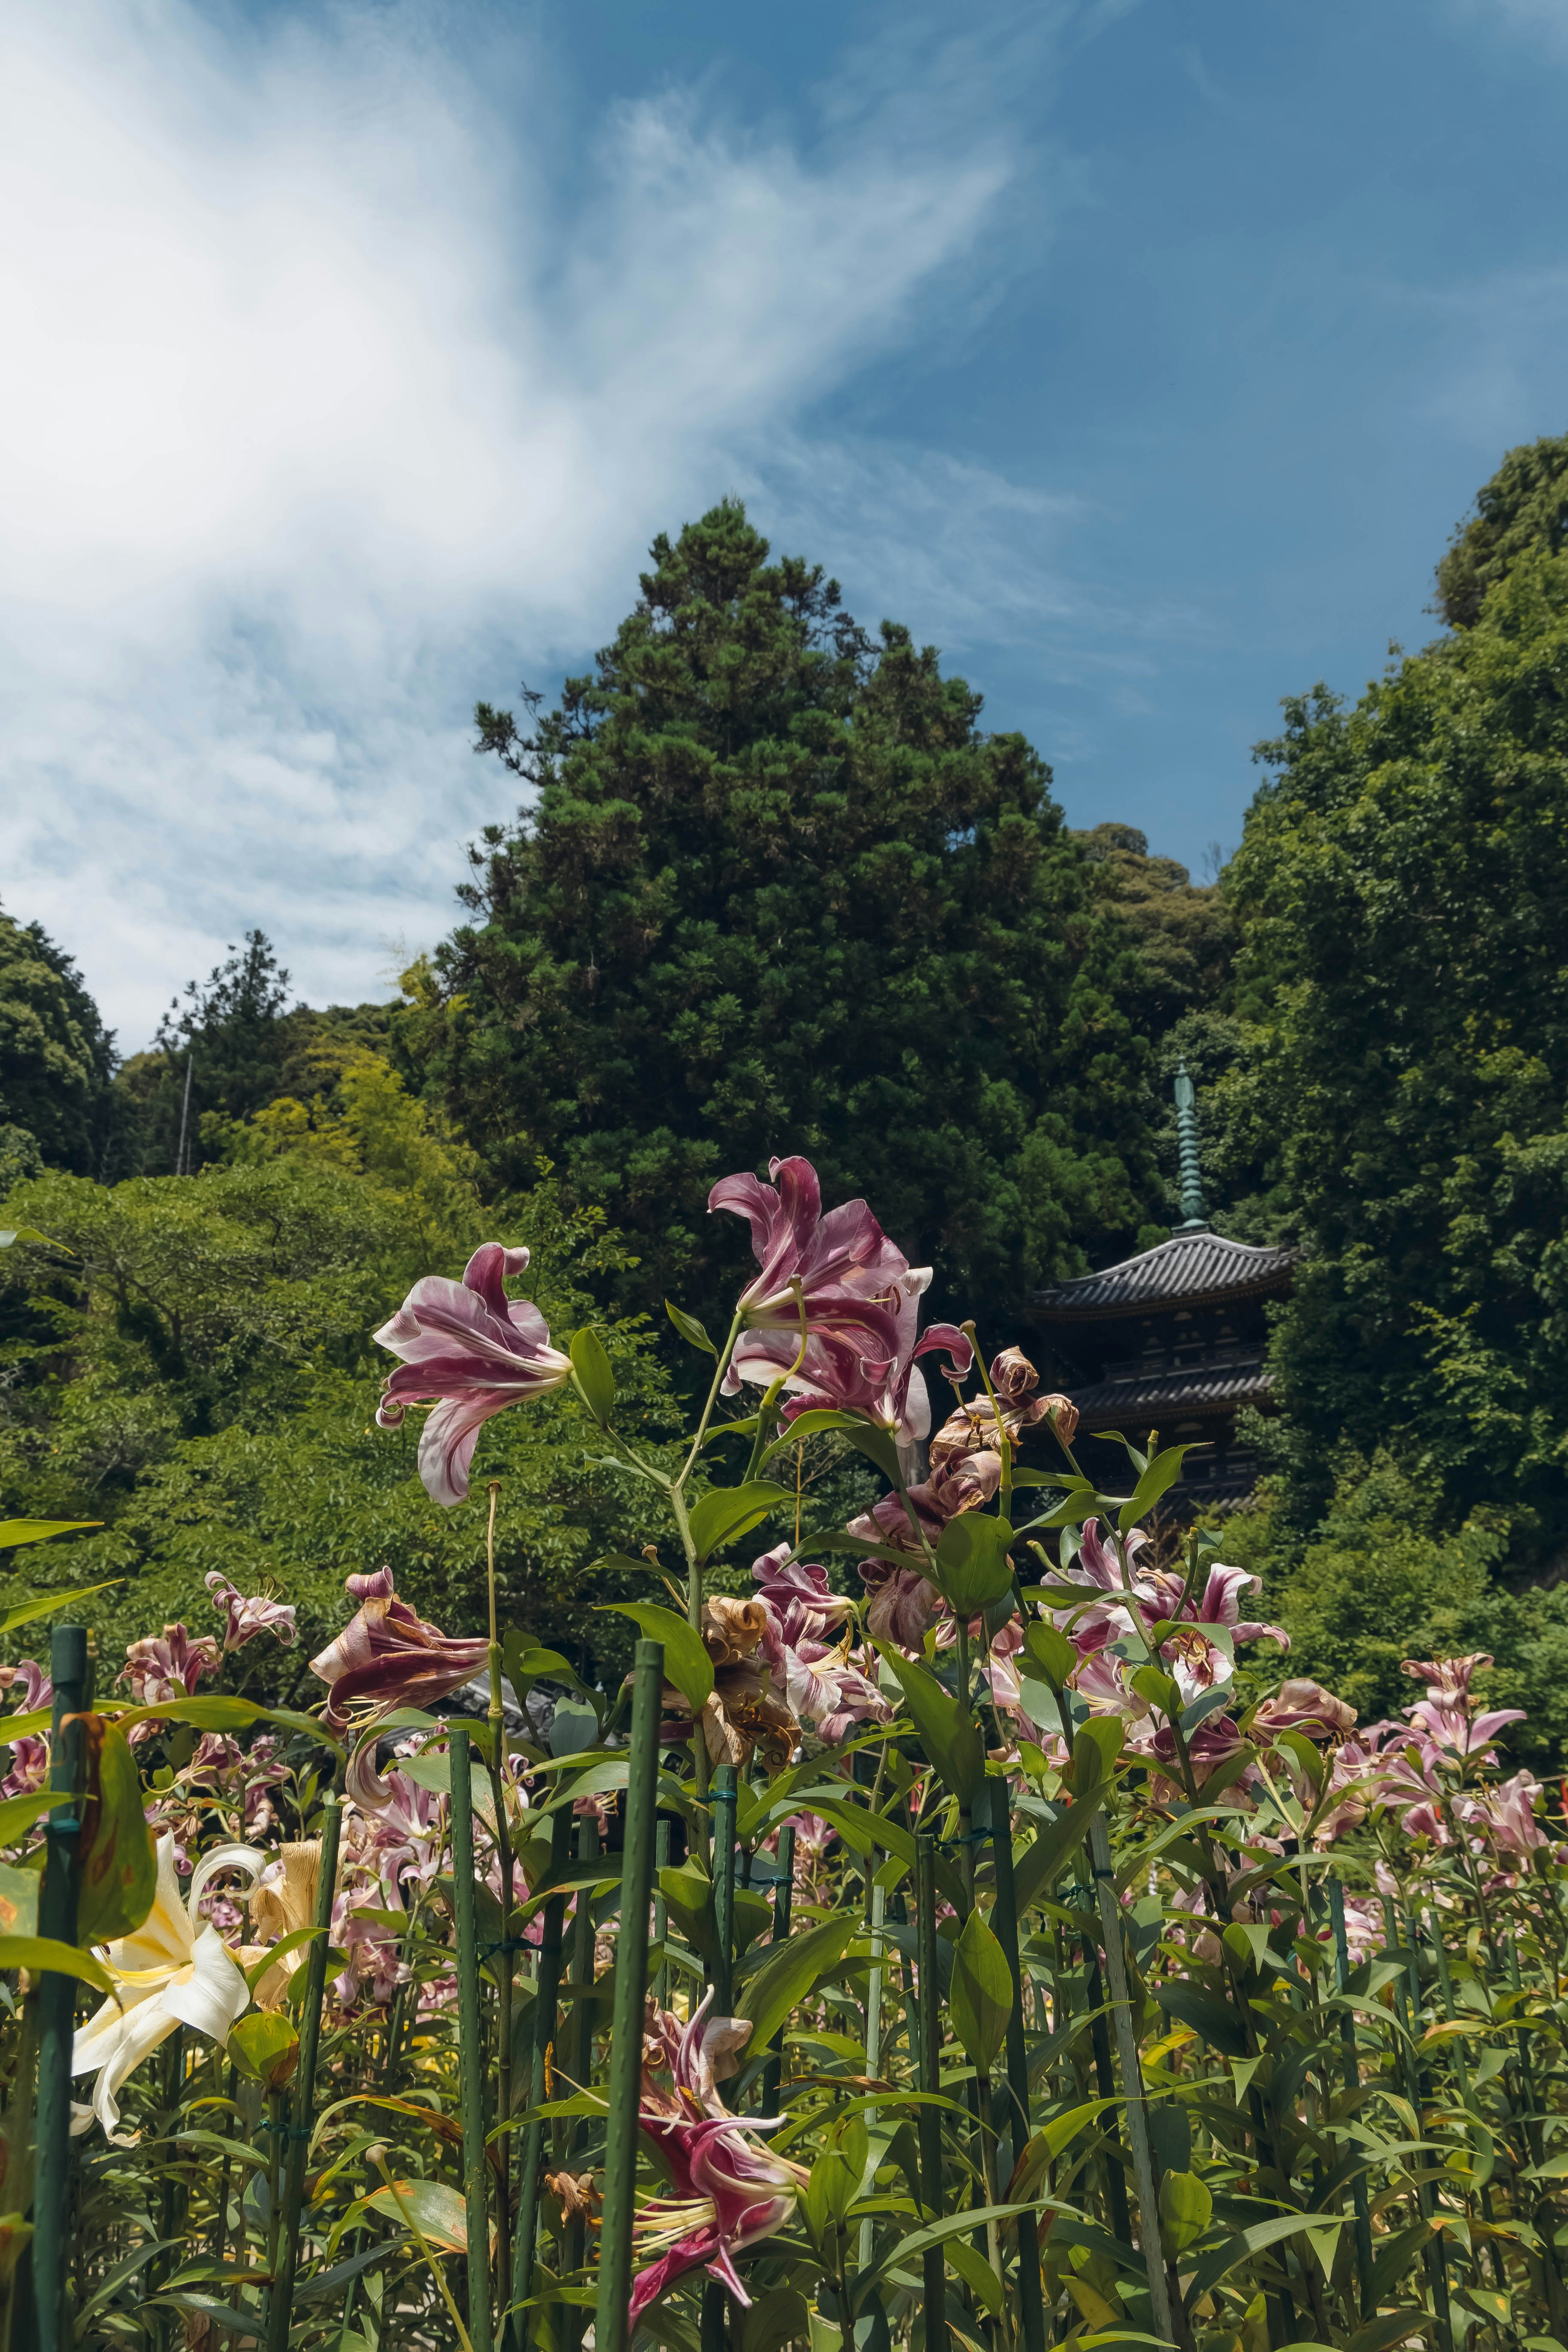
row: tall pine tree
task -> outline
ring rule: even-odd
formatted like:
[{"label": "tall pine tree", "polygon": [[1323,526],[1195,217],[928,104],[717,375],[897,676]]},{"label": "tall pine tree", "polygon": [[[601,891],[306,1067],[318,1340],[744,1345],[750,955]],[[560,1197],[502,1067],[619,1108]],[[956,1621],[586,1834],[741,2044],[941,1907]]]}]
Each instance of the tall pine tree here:
[{"label": "tall pine tree", "polygon": [[744,1237],[701,1224],[705,1192],[719,1174],[796,1150],[816,1161],[829,1201],[862,1192],[911,1255],[935,1262],[948,1294],[998,1310],[1024,1286],[1151,1239],[1163,1203],[1146,1128],[1149,1045],[1137,1023],[1148,983],[1137,946],[1051,797],[1049,771],[1022,736],[982,731],[980,698],[891,623],[874,644],[842,611],[837,587],[806,562],[771,555],[738,502],[727,501],[653,550],[639,600],[589,676],[567,681],[558,709],[526,719],[480,704],[478,741],[529,789],[515,825],[486,827],[466,897],[472,916],[415,975],[398,1047],[505,1185],[527,1184],[542,1153],[642,1248],[644,1292],[717,1310]]}]

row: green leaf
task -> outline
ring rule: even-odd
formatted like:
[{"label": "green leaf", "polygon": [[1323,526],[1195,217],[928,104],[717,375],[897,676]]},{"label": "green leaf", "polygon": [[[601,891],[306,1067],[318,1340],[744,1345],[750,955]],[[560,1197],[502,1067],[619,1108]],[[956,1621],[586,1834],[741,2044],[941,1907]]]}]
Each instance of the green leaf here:
[{"label": "green leaf", "polygon": [[683,1618],[658,1604],[648,1602],[626,1602],[604,1605],[608,1612],[628,1615],[646,1638],[663,1644],[665,1675],[689,1703],[694,1717],[700,1716],[714,1686],[713,1665],[700,1634]]},{"label": "green leaf", "polygon": [[731,1488],[711,1488],[700,1497],[691,1510],[689,1523],[691,1538],[699,1559],[706,1559],[712,1552],[751,1530],[781,1506],[794,1499],[783,1486],[768,1480],[750,1480]]},{"label": "green leaf", "polygon": [[67,1245],[33,1226],[23,1225],[16,1228],[7,1229],[0,1228],[0,1247],[10,1247],[20,1242],[46,1245],[63,1251],[67,1255],[74,1257],[77,1254]]},{"label": "green leaf", "polygon": [[[14,1605],[0,1617],[0,1634],[8,1632],[118,1585],[125,1580],[114,1579],[88,1588],[29,1598]],[[13,1521],[0,1524],[0,1548],[32,1541],[78,1527],[92,1527],[101,1522],[64,1523]],[[32,1528],[36,1532],[25,1535],[6,1534],[6,1530],[23,1527]]]},{"label": "green leaf", "polygon": [[1435,2324],[1433,2315],[1421,2308],[1408,2307],[1379,2315],[1354,2330],[1347,2339],[1345,2352],[1390,2352],[1390,2348],[1413,2334],[1431,2332]]},{"label": "green leaf", "polygon": [[953,1694],[948,1693],[930,1669],[879,1642],[878,1651],[898,1682],[925,1755],[963,1806],[971,1803],[984,1780],[984,1745],[977,1724]]},{"label": "green leaf", "polygon": [[668,1317],[679,1334],[690,1344],[716,1358],[718,1350],[700,1321],[667,1299],[664,1304]]},{"label": "green leaf", "polygon": [[0,1937],[0,1969],[25,1968],[35,1972],[49,1972],[72,1976],[107,1994],[113,1992],[112,1980],[105,1969],[89,1952],[53,1938],[36,1937]]},{"label": "green leaf", "polygon": [[712,1885],[709,1874],[694,1855],[679,1865],[668,1867],[658,1873],[659,1892],[668,1911],[688,1944],[705,1959],[711,1960],[716,1955],[717,1942]]},{"label": "green leaf", "polygon": [[1034,2202],[1011,2202],[952,2213],[914,2231],[889,2249],[872,2268],[858,2273],[852,2292],[857,2306],[871,2285],[894,2267],[905,2268],[913,2263],[928,2248],[944,2244],[952,2238],[983,2231],[989,2222],[1006,2221],[1026,2212],[1037,2215],[1039,2207]]},{"label": "green leaf", "polygon": [[37,1932],[37,1909],[42,1871],[35,1867],[16,1868],[0,1863],[0,1934],[32,1936]]},{"label": "green leaf", "polygon": [[117,1718],[123,1729],[143,1721],[186,1722],[200,1729],[230,1732],[248,1727],[266,1717],[268,1711],[252,1701],[216,1695],[195,1696],[127,1708]]},{"label": "green leaf", "polygon": [[31,1829],[43,1813],[55,1807],[74,1802],[74,1791],[41,1790],[0,1801],[0,1848],[7,1848],[18,1843]]},{"label": "green leaf", "polygon": [[1052,1623],[1037,1620],[1028,1623],[1023,1636],[1022,1646],[1025,1654],[1038,1666],[1047,1684],[1058,1692],[1068,1683],[1079,1662],[1077,1651],[1066,1634]]},{"label": "green leaf", "polygon": [[1205,2182],[1192,2171],[1168,2170],[1162,2178],[1159,2194],[1159,2212],[1162,2242],[1168,2259],[1174,2260],[1202,2238],[1212,2223],[1213,2198]]},{"label": "green leaf", "polygon": [[82,1945],[108,1945],[141,1927],[153,1908],[157,1886],[157,1846],[143,1810],[143,1796],[137,1764],[124,1735],[99,1713],[86,1717],[87,1780],[82,1810],[77,1937]]},{"label": "green leaf", "polygon": [[271,1968],[290,1952],[326,1934],[326,1929],[314,1926],[306,1926],[291,1931],[269,1947],[261,1958],[244,1970],[246,1983],[253,1998],[259,1982]]},{"label": "green leaf", "polygon": [[418,2232],[437,2249],[456,2252],[467,2251],[467,2213],[465,2199],[458,2191],[442,2183],[427,2179],[403,2179],[380,2189],[363,2200],[365,2206],[408,2228],[410,2216]]},{"label": "green leaf", "polygon": [[747,1984],[743,1994],[744,2009],[752,2022],[752,2032],[743,2054],[748,2058],[761,2053],[792,2012],[837,1965],[854,1935],[856,1923],[852,1918],[831,1920],[803,1934],[792,1934],[776,1950],[765,1957]]},{"label": "green leaf", "polygon": [[1018,1854],[1015,1871],[1015,1897],[1020,1915],[1054,1885],[1063,1867],[1086,1837],[1089,1828],[1103,1801],[1105,1791],[1100,1786],[1088,1798],[1077,1800],[1040,1829],[1032,1844]]},{"label": "green leaf", "polygon": [[952,1519],[943,1529],[936,1548],[934,1580],[957,1614],[967,1619],[1002,1598],[1011,1590],[1012,1571],[1006,1556],[1015,1536],[1010,1521],[978,1512],[965,1512]]},{"label": "green leaf", "polygon": [[602,1425],[608,1426],[612,1415],[616,1385],[609,1359],[595,1330],[585,1326],[574,1332],[568,1347],[576,1385],[594,1417]]},{"label": "green leaf", "polygon": [[953,2025],[963,2047],[982,2076],[986,2074],[1001,2048],[1013,2005],[1013,1983],[1005,1954],[977,1906],[972,1910],[955,1943],[950,2000]]},{"label": "green leaf", "polygon": [[1119,1717],[1095,1717],[1082,1726],[1075,1736],[1070,1780],[1075,1801],[1090,1795],[1110,1779],[1121,1748],[1125,1727]]},{"label": "green leaf", "polygon": [[281,2013],[255,2011],[239,2020],[230,2030],[227,2051],[241,2074],[272,2091],[279,2090],[292,2078],[297,2067],[300,2039],[291,2021]]},{"label": "green leaf", "polygon": [[1124,1535],[1145,1515],[1152,1510],[1163,1495],[1180,1477],[1188,1446],[1177,1445],[1163,1450],[1142,1469],[1133,1494],[1122,1507],[1118,1524],[1120,1531]]},{"label": "green leaf", "polygon": [[1159,2005],[1179,2021],[1190,2026],[1228,2058],[1242,2059],[1247,2055],[1247,2035],[1237,2012],[1227,2003],[1187,1981],[1177,1979],[1162,1984],[1155,1990]]}]

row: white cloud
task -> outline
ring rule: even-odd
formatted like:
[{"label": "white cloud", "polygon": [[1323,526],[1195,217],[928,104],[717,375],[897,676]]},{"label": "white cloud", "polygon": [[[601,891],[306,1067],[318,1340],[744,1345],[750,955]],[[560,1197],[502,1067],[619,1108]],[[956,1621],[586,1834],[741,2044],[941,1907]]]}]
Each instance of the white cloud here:
[{"label": "white cloud", "polygon": [[718,129],[679,91],[606,110],[574,188],[554,151],[488,97],[483,74],[437,52],[415,13],[220,31],[181,0],[14,0],[0,32],[0,680],[9,711],[0,762],[7,819],[6,906],[42,918],[74,951],[129,1045],[143,1041],[167,996],[253,920],[272,931],[308,995],[378,993],[388,932],[429,940],[449,921],[459,841],[501,799],[500,772],[470,761],[465,719],[474,696],[584,654],[622,610],[647,537],[721,494],[789,434],[805,404],[900,336],[913,296],[969,253],[1023,168],[996,117],[946,64],[935,83],[867,98],[808,149]]}]

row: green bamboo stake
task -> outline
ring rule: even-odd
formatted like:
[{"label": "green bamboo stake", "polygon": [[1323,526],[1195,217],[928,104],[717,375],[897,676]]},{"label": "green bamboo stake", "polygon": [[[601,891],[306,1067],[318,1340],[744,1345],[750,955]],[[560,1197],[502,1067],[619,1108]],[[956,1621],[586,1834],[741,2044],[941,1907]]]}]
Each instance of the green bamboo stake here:
[{"label": "green bamboo stake", "polygon": [[[1369,2207],[1364,2172],[1358,2172],[1352,2181],[1355,2256],[1363,2320],[1372,2315],[1372,2276],[1373,2254]],[[1328,1891],[1334,1939],[1336,1989],[1342,1996],[1348,1989],[1350,1970],[1342,1884],[1335,1874],[1328,1874]],[[1352,2011],[1342,2008],[1340,2013],[1342,2081],[1346,2092],[1354,2093],[1360,2084],[1354,2020]]]},{"label": "green bamboo stake", "polygon": [[636,1643],[620,1917],[608,2084],[605,2173],[595,2326],[595,2352],[628,2352],[636,2177],[647,1967],[664,1674],[663,1645],[641,1639]]},{"label": "green bamboo stake", "polygon": [[[1024,1989],[1014,1876],[1011,1819],[1005,1782],[989,1781],[995,1894],[991,1923],[1008,1963],[1013,1987],[1013,2004],[1006,2029],[1005,2048],[1009,2136],[1015,2168],[1031,2137],[1027,2060],[1023,2010]],[[1018,2279],[1019,2314],[1024,2352],[1046,2352],[1047,2335],[1037,2231],[1030,2215],[1018,2217]]]},{"label": "green bamboo stake", "polygon": [[1142,2254],[1150,2288],[1153,2331],[1165,2343],[1174,2342],[1166,2268],[1161,2245],[1157,2194],[1122,1940],[1122,1920],[1114,1885],[1114,1870],[1104,1817],[1097,1813],[1089,1831],[1089,1848],[1100,1918],[1114,2035],[1121,2069],[1128,2134],[1138,2195]]},{"label": "green bamboo stake", "polygon": [[713,1827],[712,1875],[716,1954],[710,1976],[715,1992],[711,2015],[731,2014],[733,1976],[733,1912],[737,1794],[737,1769],[732,1764],[719,1766],[711,1788]]},{"label": "green bamboo stake", "polygon": [[[793,1823],[786,1823],[779,1832],[776,1860],[779,1875],[775,1883],[772,1936],[774,1946],[782,1946],[789,1937],[793,1898],[793,1874],[795,1831]],[[782,2023],[769,2044],[770,2053],[762,2079],[762,2112],[765,2116],[775,2114],[781,2088],[784,2029]]]},{"label": "green bamboo stake", "polygon": [[467,1726],[456,1725],[450,1734],[451,1821],[458,2012],[459,2086],[466,2212],[468,2302],[467,2324],[470,2340],[479,2352],[492,2341],[489,2261],[489,2164],[486,2142],[483,2036],[480,2003],[472,1796],[471,1738]]},{"label": "green bamboo stake", "polygon": [[289,2158],[279,2269],[272,2288],[268,2340],[268,2352],[289,2352],[307,2157],[313,2119],[313,2098],[342,1824],[341,1799],[334,1790],[324,1800],[321,1840],[320,1872],[315,1925],[321,1931],[308,1947],[306,1986],[300,2021],[300,2052],[289,2146]]},{"label": "green bamboo stake", "polygon": [[[78,1980],[69,1975],[44,1971],[37,1992],[38,2045],[32,2272],[39,2352],[64,2352],[71,2338],[65,2298],[69,2251],[71,2063]],[[53,1696],[50,1789],[70,1790],[79,1801],[47,1816],[45,1870],[39,1894],[39,1936],[75,1945],[79,1885],[80,1798],[86,1780],[85,1727],[79,1720],[88,1700],[89,1659],[87,1628],[67,1624],[53,1629],[50,1655]]]},{"label": "green bamboo stake", "polygon": [[[564,1894],[548,1899],[543,1914],[533,2014],[534,2026],[529,2108],[536,2112],[547,2099],[551,2051],[555,2037],[566,1897]],[[511,2309],[520,2339],[526,2334],[521,2309],[532,2291],[540,2190],[543,2167],[545,2125],[541,2118],[530,2123],[524,2138],[511,2280]],[[572,1817],[564,1803],[552,1816],[552,1873],[564,1870],[571,1856]]]},{"label": "green bamboo stake", "polygon": [[[929,1833],[917,1836],[916,1884],[918,1990],[918,2087],[931,2095],[940,2092],[940,2054],[942,2038],[937,1957],[935,1842]],[[917,2135],[921,2200],[928,2220],[941,2218],[942,2208],[942,2137],[940,2109],[922,2101],[918,2112]],[[922,2256],[926,2352],[949,2352],[950,2338],[946,2316],[945,2268],[941,2245],[926,2248]]]}]

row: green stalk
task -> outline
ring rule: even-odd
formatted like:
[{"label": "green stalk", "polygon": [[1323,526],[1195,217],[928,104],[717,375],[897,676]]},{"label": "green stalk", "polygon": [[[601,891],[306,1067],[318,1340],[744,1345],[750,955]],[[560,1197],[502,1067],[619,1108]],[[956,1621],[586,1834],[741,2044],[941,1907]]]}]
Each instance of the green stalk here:
[{"label": "green stalk", "polygon": [[[1373,2242],[1364,2171],[1357,2173],[1353,2182],[1355,2256],[1363,2320],[1372,2316]],[[1328,1890],[1334,1938],[1336,1990],[1342,1995],[1347,1990],[1350,1974],[1343,1887],[1336,1873],[1328,1873]],[[1348,2093],[1355,2093],[1360,2084],[1354,2019],[1351,2010],[1342,2009],[1340,2015],[1343,2086]]]},{"label": "green stalk", "polygon": [[[935,1841],[925,1832],[917,1836],[916,1895],[919,1982],[918,2085],[922,2094],[940,2092],[940,2054],[942,2038],[936,1924]],[[923,2103],[918,2110],[917,2132],[921,2202],[929,2221],[941,2218],[942,2210],[942,2130],[940,2109]],[[945,2269],[941,2245],[927,2248],[922,2256],[926,2352],[949,2352],[950,2339],[946,2315]]]},{"label": "green stalk", "polygon": [[[543,1914],[534,2005],[534,2030],[529,2101],[530,2110],[538,2110],[547,2099],[550,2054],[555,2034],[566,1897],[563,1894],[548,1899]],[[511,2304],[520,2336],[526,2332],[521,2307],[531,2293],[540,2189],[543,2165],[545,2123],[538,2118],[530,2124],[524,2139],[511,2280]],[[552,1873],[564,1870],[570,1856],[572,1822],[569,1808],[563,1804],[552,1816]]]},{"label": "green stalk", "polygon": [[1142,2246],[1150,2289],[1154,2333],[1168,2344],[1174,2341],[1166,2269],[1161,2246],[1157,2194],[1122,1940],[1122,1923],[1114,1887],[1114,1872],[1105,1821],[1098,1812],[1089,1832],[1089,1855],[1100,1910],[1113,2026],[1121,2074],[1127,2126],[1138,2194]]},{"label": "green stalk", "polygon": [[[668,1933],[667,1906],[659,1889],[659,1874],[669,1865],[670,1825],[668,1818],[658,1818],[656,1827],[655,1865],[653,1916],[653,1940],[656,1947],[663,1948]],[[668,2011],[669,2004],[670,1968],[667,1958],[660,1966],[656,1981],[655,1999],[659,2009]]]},{"label": "green stalk", "polygon": [[[881,2060],[881,2040],[885,1901],[885,1888],[873,1877],[868,1885],[867,1919],[871,1955],[865,2019],[865,2073],[870,2080],[879,2077]],[[858,2268],[869,2269],[872,2261],[874,2231],[870,2216],[861,2221],[858,2250]],[[868,2127],[874,2126],[879,2110],[868,2107],[865,2117]]]},{"label": "green stalk", "polygon": [[[511,1930],[512,1863],[505,1796],[506,1746],[501,1687],[502,1665],[498,1620],[495,1561],[495,1532],[500,1482],[492,1478],[488,1484],[487,1569],[489,1615],[488,1664],[489,1687],[487,1720],[489,1738],[488,1762],[493,1803],[502,1918],[497,2005],[497,2076],[499,2116],[510,2131],[513,2111],[511,2038],[514,1962]],[[495,2275],[499,2283],[507,2280],[511,2271],[509,2139],[501,2140],[498,2195],[499,2243]],[[503,2319],[502,2341],[510,2337],[510,2324]]]},{"label": "green stalk", "polygon": [[[1453,2340],[1447,2274],[1440,2235],[1433,2235],[1425,2250],[1426,2264],[1431,2294],[1436,2331],[1442,2352],[1452,2352]],[[1382,1898],[1387,1948],[1392,1953],[1401,1948],[1402,1937],[1397,1906],[1390,1898]],[[1418,2119],[1421,2107],[1421,2089],[1416,2065],[1407,2043],[1403,2057],[1407,2095]],[[1396,1977],[1393,1979],[1395,2015],[1408,2034],[1411,2024],[1408,1985]],[[1415,2192],[1417,2211],[1422,2220],[1430,2223],[1435,2208],[1434,2191],[1430,2181],[1417,2181]],[[1415,1983],[1415,2024],[1419,2025],[1419,1981],[1414,1968],[1414,1953],[1409,1953],[1406,1978]]]},{"label": "green stalk", "polygon": [[[1024,1986],[1014,1880],[1011,1819],[1005,1782],[989,1783],[995,1891],[991,1924],[1008,1962],[1013,1986],[1013,2007],[1007,2022],[1005,2048],[1010,2143],[1015,2168],[1030,2138],[1028,2074],[1023,2009]],[[1047,2335],[1037,2231],[1026,2214],[1018,2222],[1018,2291],[1020,2325],[1024,2352],[1045,2352]]]},{"label": "green stalk", "polygon": [[[68,1975],[43,1972],[36,1997],[38,2033],[34,2231],[31,2251],[38,2352],[62,2352],[71,2340],[65,2292],[70,2259],[70,2081],[78,1979]],[[39,1894],[38,1934],[75,1945],[79,1885],[80,1801],[86,1771],[85,1728],[79,1718],[89,1700],[88,1630],[72,1624],[54,1628],[50,1652],[53,1701],[50,1787],[73,1792],[79,1803],[56,1809],[47,1818],[45,1869]]]},{"label": "green stalk", "polygon": [[[466,2214],[468,2335],[480,2351],[491,2342],[488,2174],[485,2121],[483,2032],[481,2020],[472,1801],[471,1739],[468,1727],[458,1725],[450,1732],[450,1800],[458,2010],[459,2085]],[[276,2345],[270,2352],[285,2352],[284,2345]]]},{"label": "green stalk", "polygon": [[[774,1946],[782,1946],[789,1937],[793,1895],[793,1870],[795,1831],[793,1823],[785,1823],[779,1832],[776,1864],[780,1874],[775,1883],[772,1936]],[[763,2115],[776,2114],[782,2079],[782,2058],[784,2029],[781,2024],[770,2045],[770,2054],[763,2071],[761,2094]]]},{"label": "green stalk", "polygon": [[300,2046],[292,2120],[289,2138],[289,2160],[280,2260],[269,2309],[268,2352],[289,2352],[307,2157],[313,2119],[313,2096],[342,1826],[342,1801],[334,1790],[323,1801],[316,1927],[321,1930],[308,1948],[305,1990],[300,2019]]},{"label": "green stalk", "polygon": [[[1451,2022],[1458,2016],[1439,1915],[1427,1921],[1446,2020]],[[1473,2111],[1475,2103],[1461,2037],[1456,2039],[1449,2044],[1449,2058],[1455,2073],[1463,2106]],[[1487,2242],[1496,2283],[1500,2289],[1507,2289],[1504,2268],[1496,2239]],[[1489,2227],[1496,2221],[1490,2185],[1483,2185],[1479,2194],[1483,2219]],[[1475,2263],[1476,2275],[1479,2277],[1479,2263]],[[1364,2185],[1361,2191],[1364,2201]]]},{"label": "green stalk", "polygon": [[647,1986],[647,1926],[652,1881],[664,1662],[662,1644],[638,1640],[634,1652],[634,1694],[630,1741],[620,1918],[609,2073],[605,2174],[595,2326],[595,2352],[628,2352],[635,2194],[644,2014]]}]

